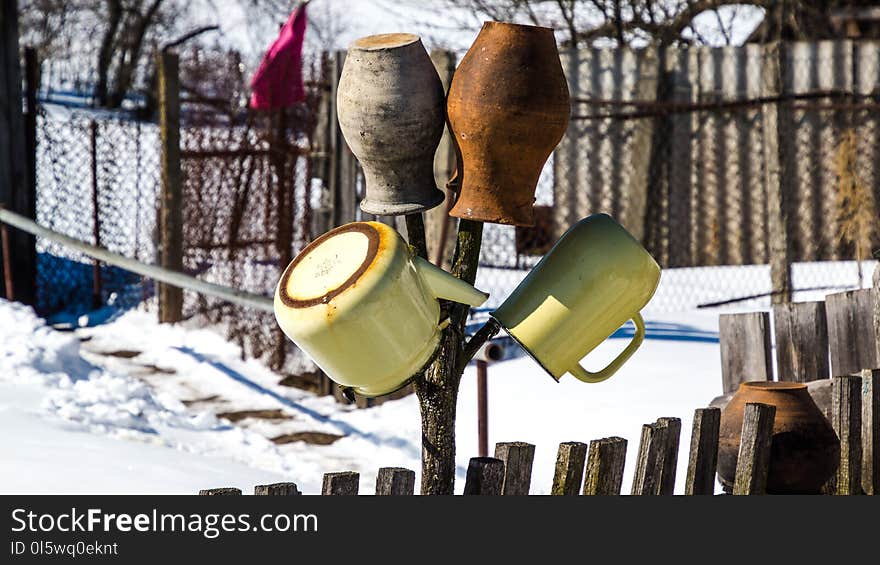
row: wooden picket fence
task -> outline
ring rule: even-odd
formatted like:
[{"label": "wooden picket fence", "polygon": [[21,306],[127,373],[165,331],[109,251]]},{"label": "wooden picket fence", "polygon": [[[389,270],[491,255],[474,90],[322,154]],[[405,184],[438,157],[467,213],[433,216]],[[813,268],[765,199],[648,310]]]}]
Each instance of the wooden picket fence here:
[{"label": "wooden picket fence", "polygon": [[[880,289],[864,289],[829,295],[825,301],[774,305],[772,310],[778,380],[802,382],[831,378],[831,422],[841,442],[841,461],[837,472],[825,488],[826,494],[875,494],[880,492],[880,342]],[[551,490],[552,495],[621,495],[628,440],[617,436],[582,442],[560,443]],[[773,351],[770,344],[771,320],[768,311],[720,315],[719,332],[724,392],[734,391],[743,381],[773,380]],[[672,495],[674,490],[681,432],[680,418],[659,418],[655,423],[643,425],[630,495]],[[529,495],[535,446],[524,442],[496,443],[494,457],[479,457],[470,459],[463,491],[467,495]],[[775,406],[750,402],[745,409],[733,495],[765,494],[769,464]],[[721,410],[717,408],[699,408],[694,413],[684,494],[689,495],[714,495]],[[378,473],[375,491],[377,495],[413,495],[415,490],[415,472],[402,468],[381,468]],[[324,474],[322,495],[357,495],[359,489],[360,475],[352,471]],[[294,482],[255,486],[254,495],[301,494]],[[242,494],[236,487],[200,490],[203,495]]]}]

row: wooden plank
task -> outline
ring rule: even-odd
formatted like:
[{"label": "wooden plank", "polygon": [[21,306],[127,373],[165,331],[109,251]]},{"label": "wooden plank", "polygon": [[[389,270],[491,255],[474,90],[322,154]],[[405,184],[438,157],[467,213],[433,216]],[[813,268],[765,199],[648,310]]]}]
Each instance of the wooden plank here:
[{"label": "wooden plank", "polygon": [[414,471],[404,468],[381,468],[377,475],[375,495],[414,495],[415,475]]},{"label": "wooden plank", "polygon": [[337,472],[333,473],[327,473],[323,476],[322,495],[357,495],[359,490],[359,473],[355,472]]},{"label": "wooden plank", "polygon": [[642,430],[635,473],[631,493],[633,495],[656,495],[659,491],[665,452],[667,445],[667,439],[668,427],[656,423],[648,425],[643,425]]},{"label": "wooden plank", "polygon": [[[455,149],[448,128],[446,126],[435,154],[434,165],[434,175],[436,184],[446,195],[446,201],[425,213],[426,238],[429,258],[433,263],[447,270],[451,270],[452,262],[452,254],[455,244],[455,218],[449,216],[448,212],[455,200],[455,194],[445,188],[445,184],[452,178],[456,165]],[[433,49],[429,55],[439,75],[445,92],[447,92],[456,66],[456,56],[454,52],[442,49]]]},{"label": "wooden plank", "polygon": [[203,489],[199,491],[199,495],[206,496],[217,496],[242,495],[242,491],[240,489],[231,487],[225,488]]},{"label": "wooden plank", "polygon": [[495,458],[502,460],[504,464],[504,475],[502,489],[502,495],[529,495],[532,468],[534,457],[535,446],[524,442],[510,442],[508,443],[497,443],[495,449]]},{"label": "wooden plank", "polygon": [[[160,228],[160,265],[164,268],[179,272],[183,272],[183,215],[182,176],[180,160],[180,139],[179,60],[176,54],[162,51],[158,56],[159,120],[161,143],[161,167],[162,189],[159,214]],[[160,323],[175,323],[183,320],[183,290],[165,283],[158,283],[159,319]]]},{"label": "wooden plank", "polygon": [[485,495],[496,496],[502,494],[502,487],[504,471],[504,462],[500,459],[485,457],[470,458],[463,495]]},{"label": "wooden plank", "polygon": [[830,374],[827,321],[824,301],[812,302],[774,304],[772,308],[776,349],[777,373],[779,381],[807,382],[828,378]]},{"label": "wooden plank", "polygon": [[832,424],[840,440],[841,458],[834,482],[832,492],[838,495],[856,495],[861,493],[862,448],[861,435],[861,418],[862,380],[860,375],[834,376],[832,383]]},{"label": "wooden plank", "polygon": [[665,417],[658,419],[657,425],[667,428],[666,439],[663,456],[663,463],[660,469],[661,473],[657,487],[657,494],[662,495],[672,495],[674,491],[676,472],[678,457],[681,427],[681,419]]},{"label": "wooden plank", "polygon": [[[791,185],[794,179],[790,167],[794,138],[791,129],[790,111],[785,103],[762,104],[762,142],[764,162],[765,184],[767,193],[766,204],[768,219],[769,250],[771,274],[771,287],[774,292],[771,299],[773,303],[791,302],[791,274],[792,252],[788,228],[790,211],[788,201],[792,196]],[[780,96],[785,90],[783,80],[785,69],[785,50],[783,44],[776,42],[764,46],[764,56],[762,72],[762,95],[766,97]]]},{"label": "wooden plank", "polygon": [[617,495],[621,493],[627,446],[627,440],[619,437],[610,437],[591,441],[589,447],[589,454],[587,460],[583,491],[583,495]]},{"label": "wooden plank", "polygon": [[874,321],[874,315],[878,291],[874,289],[863,289],[827,295],[825,301],[831,369],[832,376],[841,376],[859,373],[863,370],[880,368],[878,361],[880,357]]},{"label": "wooden plank", "polygon": [[560,442],[556,463],[553,482],[550,495],[578,495],[580,492],[588,446],[580,442]]},{"label": "wooden plank", "polygon": [[773,380],[770,334],[770,321],[768,312],[749,312],[751,313],[723,314],[719,316],[719,332],[723,389],[725,393],[735,391],[742,382]]},{"label": "wooden plank", "polygon": [[[1,0],[0,5],[0,204],[13,211],[34,220],[36,197],[31,169],[34,161],[33,147],[29,147],[30,132],[22,111],[22,89],[19,42],[18,12],[15,1]],[[7,244],[10,251],[9,256],[14,267],[10,274],[16,300],[33,306],[36,300],[36,250],[34,237],[20,230],[9,230]],[[29,83],[28,91],[33,91]]]},{"label": "wooden plank", "polygon": [[692,429],[688,467],[685,489],[685,495],[713,495],[715,490],[715,478],[717,463],[721,410],[717,408],[702,408],[695,411]]},{"label": "wooden plank", "polygon": [[862,488],[865,494],[872,495],[880,495],[880,370],[866,370],[861,373],[862,384],[861,395],[862,415],[861,419],[862,459]]},{"label": "wooden plank", "polygon": [[758,495],[765,494],[769,466],[773,427],[775,418],[776,406],[758,403],[746,403],[744,414],[742,431],[733,490],[733,495]]},{"label": "wooden plank", "polygon": [[265,496],[283,496],[300,495],[302,494],[295,483],[289,482],[282,482],[263,485],[256,485],[254,488],[254,495]]}]

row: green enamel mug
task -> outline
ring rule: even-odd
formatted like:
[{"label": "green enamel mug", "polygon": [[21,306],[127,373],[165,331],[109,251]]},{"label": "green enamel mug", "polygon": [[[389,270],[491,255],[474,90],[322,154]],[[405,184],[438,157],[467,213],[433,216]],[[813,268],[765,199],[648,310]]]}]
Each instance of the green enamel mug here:
[{"label": "green enamel mug", "polygon": [[[627,361],[643,342],[645,329],[640,312],[653,296],[660,279],[660,267],[638,241],[618,223],[606,214],[596,214],[583,219],[571,227],[491,316],[557,381],[567,372],[583,382],[597,383],[608,379]],[[615,332],[627,319],[635,323],[635,334],[632,340],[612,362],[598,372],[589,372],[579,361]]]}]

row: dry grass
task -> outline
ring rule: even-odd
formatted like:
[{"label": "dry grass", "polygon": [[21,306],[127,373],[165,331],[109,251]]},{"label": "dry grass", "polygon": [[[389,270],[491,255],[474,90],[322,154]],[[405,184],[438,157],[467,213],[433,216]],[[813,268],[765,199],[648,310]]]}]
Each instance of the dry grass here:
[{"label": "dry grass", "polygon": [[838,182],[836,197],[838,228],[838,237],[842,243],[853,246],[857,261],[861,262],[871,257],[872,247],[876,229],[876,218],[874,197],[870,188],[860,174],[857,155],[859,139],[854,130],[850,129],[845,132],[835,154],[834,167]]}]

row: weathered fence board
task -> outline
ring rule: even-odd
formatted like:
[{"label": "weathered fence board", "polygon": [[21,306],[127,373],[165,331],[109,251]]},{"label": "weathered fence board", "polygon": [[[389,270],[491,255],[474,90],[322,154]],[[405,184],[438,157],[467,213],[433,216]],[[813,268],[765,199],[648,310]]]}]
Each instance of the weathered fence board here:
[{"label": "weathered fence board", "polygon": [[376,482],[375,495],[413,495],[415,486],[415,472],[408,469],[402,468],[381,468],[378,473]]},{"label": "weathered fence board", "polygon": [[758,403],[747,403],[745,407],[741,439],[738,455],[733,491],[733,495],[756,495],[765,494],[772,440],[772,434],[776,410],[776,406]]},{"label": "weathered fence board", "polygon": [[723,314],[719,316],[719,333],[721,357],[722,383],[724,393],[735,391],[742,382],[773,380],[772,362],[770,340],[770,327],[769,314],[765,312],[749,312],[751,313]]},{"label": "weathered fence board", "polygon": [[660,469],[661,473],[657,488],[657,494],[662,495],[672,495],[674,491],[676,472],[678,457],[681,427],[681,422],[679,418],[662,417],[658,419],[657,425],[667,428],[666,440],[663,453],[663,463]]},{"label": "weathered fence board", "polygon": [[584,472],[588,445],[578,442],[566,442],[560,444],[557,457],[551,493],[553,495],[579,495]]},{"label": "weathered fence board", "polygon": [[204,496],[219,496],[238,495],[242,495],[242,491],[238,488],[230,487],[223,488],[203,489],[199,491],[199,495]]},{"label": "weathered fence board", "polygon": [[845,376],[834,376],[832,384],[832,424],[840,440],[841,456],[840,462],[831,491],[839,495],[850,495],[861,494],[862,447],[861,438],[861,420],[862,410],[861,406],[862,380],[860,375],[849,375]]},{"label": "weathered fence board", "polygon": [[874,322],[874,310],[878,291],[874,289],[863,289],[827,295],[825,301],[829,341],[831,372],[832,376],[842,376],[858,373],[864,369],[878,368],[878,345]]},{"label": "weathered fence board", "polygon": [[619,437],[610,437],[591,441],[590,444],[583,490],[583,495],[619,495],[621,491],[627,446],[627,440]]},{"label": "weathered fence board", "polygon": [[322,495],[357,495],[359,491],[359,473],[355,472],[336,472],[325,474],[323,478]]},{"label": "weathered fence board", "polygon": [[806,382],[829,378],[829,361],[828,334],[825,305],[821,302],[810,302],[774,304],[772,310],[776,349],[777,373],[779,381]]},{"label": "weathered fence board", "polygon": [[497,443],[495,449],[495,458],[502,460],[504,464],[504,475],[502,489],[502,495],[529,495],[532,468],[534,457],[535,446],[524,442],[511,442],[509,443]]},{"label": "weathered fence board", "polygon": [[643,425],[640,441],[635,473],[631,491],[631,495],[654,495],[659,494],[662,472],[664,464],[664,457],[667,447],[667,435],[669,431],[667,426],[656,423]]},{"label": "weathered fence board", "polygon": [[862,384],[862,393],[861,397],[862,411],[861,431],[862,447],[862,488],[866,495],[880,495],[880,370],[865,370],[861,372]]},{"label": "weathered fence board", "polygon": [[289,482],[278,483],[263,485],[256,485],[254,488],[254,495],[269,496],[283,496],[300,495],[302,494],[295,483]]},{"label": "weathered fence board", "polygon": [[504,462],[499,459],[487,457],[470,458],[466,477],[466,481],[463,493],[465,495],[485,495],[496,496],[502,494],[502,487],[504,472]]},{"label": "weathered fence board", "polygon": [[709,495],[714,494],[717,462],[721,409],[717,408],[702,408],[695,411],[692,429],[688,467],[685,489],[685,495]]}]

